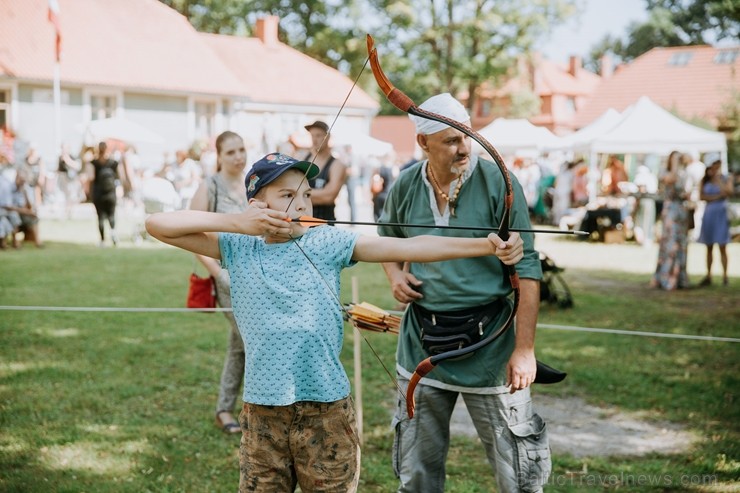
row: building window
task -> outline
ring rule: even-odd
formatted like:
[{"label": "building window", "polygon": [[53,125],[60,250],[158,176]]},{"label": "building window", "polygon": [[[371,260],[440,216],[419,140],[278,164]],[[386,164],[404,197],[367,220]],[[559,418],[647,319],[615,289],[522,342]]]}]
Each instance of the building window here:
[{"label": "building window", "polygon": [[565,103],[565,108],[567,113],[573,115],[576,111],[576,98],[572,96],[570,96],[566,98]]},{"label": "building window", "polygon": [[215,131],[216,104],[212,102],[200,102],[196,101],[194,106],[195,114],[195,137],[199,139],[207,139],[213,136]]},{"label": "building window", "polygon": [[674,66],[683,66],[687,65],[693,56],[692,52],[685,51],[683,52],[678,52],[673,54],[669,60],[667,64]]},{"label": "building window", "polygon": [[719,64],[733,64],[737,58],[738,54],[740,50],[734,49],[729,50],[722,50],[717,53],[714,58],[714,63]]},{"label": "building window", "polygon": [[479,116],[484,118],[490,116],[491,112],[492,104],[491,100],[487,99],[485,99],[480,101],[479,110]]},{"label": "building window", "polygon": [[8,128],[10,125],[10,102],[11,98],[9,90],[0,89],[0,128]]},{"label": "building window", "polygon": [[115,117],[117,106],[117,96],[111,95],[94,94],[90,96],[91,116],[91,120],[97,120]]}]

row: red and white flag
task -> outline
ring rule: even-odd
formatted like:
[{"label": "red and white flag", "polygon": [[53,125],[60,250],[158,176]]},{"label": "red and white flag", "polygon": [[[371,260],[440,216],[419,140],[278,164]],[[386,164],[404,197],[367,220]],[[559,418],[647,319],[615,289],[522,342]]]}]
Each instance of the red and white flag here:
[{"label": "red and white flag", "polygon": [[48,0],[48,19],[53,25],[55,29],[55,49],[56,61],[59,62],[61,54],[61,30],[59,14],[60,12],[58,0]]}]

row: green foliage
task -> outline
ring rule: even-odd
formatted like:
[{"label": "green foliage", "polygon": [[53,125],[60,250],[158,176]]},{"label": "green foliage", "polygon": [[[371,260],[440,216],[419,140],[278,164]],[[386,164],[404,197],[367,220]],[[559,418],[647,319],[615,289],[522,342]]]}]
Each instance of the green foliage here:
[{"label": "green foliage", "polygon": [[591,49],[586,65],[591,68],[598,68],[600,57],[607,53],[615,55],[626,63],[656,47],[667,47],[704,44],[711,44],[713,40],[736,39],[740,36],[740,4],[732,0],[645,0],[650,15],[646,22],[634,22],[628,27],[626,37],[622,39],[606,36]]},{"label": "green foliage", "polygon": [[159,0],[184,15],[198,31],[222,34],[244,34],[249,27],[246,23],[246,16],[251,10],[249,3],[241,0]]},{"label": "green foliage", "polygon": [[[394,54],[402,60],[389,63],[386,69],[394,83],[414,98],[413,91],[423,95],[415,100],[420,100],[437,93],[468,94],[468,108],[474,107],[477,90],[483,82],[495,84],[498,79],[509,71],[517,55],[528,52],[535,40],[545,35],[549,27],[563,20],[574,11],[574,2],[570,0],[508,0],[500,1],[470,0],[465,2],[408,0],[398,0],[390,3],[388,10],[395,35],[387,36]],[[388,104],[381,111],[388,111]]]},{"label": "green foliage", "polygon": [[[213,424],[214,405],[228,327],[221,314],[97,312],[1,311],[0,318],[0,492],[213,492],[234,491],[238,480],[237,437],[223,435]],[[567,482],[546,487],[547,492],[595,491],[594,485],[572,486],[592,474],[714,475],[719,483],[717,491],[731,491],[740,477],[740,409],[737,405],[740,368],[740,344],[677,340],[541,329],[538,333],[538,355],[545,361],[570,373],[563,385],[535,388],[535,393],[581,397],[593,405],[615,406],[653,419],[679,422],[703,438],[693,450],[673,455],[650,455],[643,457],[576,457],[555,453],[553,474]],[[49,242],[44,250],[0,251],[0,301],[5,305],[151,307],[182,307],[193,256],[171,248],[100,249],[92,246]],[[568,269],[564,274],[577,305],[568,311],[545,305],[540,314],[541,323],[737,337],[739,280],[732,278],[730,286],[668,293],[647,288],[648,275]],[[360,492],[392,492],[397,487],[390,461],[392,438],[390,419],[396,395],[392,381],[363,340],[362,351],[365,438]],[[446,492],[461,493],[497,491],[479,441],[456,436],[451,443]],[[342,299],[349,302],[352,276],[359,278],[359,299],[385,307],[395,306],[380,266],[362,263],[342,273]],[[364,333],[386,367],[393,373],[395,335]],[[348,326],[342,360],[352,380],[354,332]],[[656,491],[647,488],[610,485],[621,491]]]},{"label": "green foliage", "polygon": [[527,89],[522,89],[511,94],[511,106],[508,116],[512,118],[528,118],[538,114],[540,112],[541,100],[534,91]]},{"label": "green foliage", "polygon": [[740,3],[730,0],[646,0],[648,10],[659,8],[668,10],[674,23],[684,39],[688,40],[690,44],[709,44],[712,36],[719,40],[724,38],[735,39],[740,38]]},{"label": "green foliage", "polygon": [[[253,0],[247,3],[236,0],[160,0],[184,14],[198,30],[227,34],[251,34],[257,18],[276,14],[280,19],[279,36],[282,41],[317,60],[336,68],[353,78],[359,74],[366,60],[365,34],[372,34],[376,41],[384,68],[393,82],[415,100],[420,101],[436,93],[449,92],[456,94],[467,91],[471,95],[468,104],[473,107],[477,88],[485,81],[492,83],[508,71],[517,55],[527,52],[550,28],[574,12],[576,0],[468,0],[464,1],[392,0],[365,0],[320,2],[300,0]],[[370,92],[378,90],[368,70],[360,80],[360,85]],[[383,99],[381,114],[398,113]]]}]

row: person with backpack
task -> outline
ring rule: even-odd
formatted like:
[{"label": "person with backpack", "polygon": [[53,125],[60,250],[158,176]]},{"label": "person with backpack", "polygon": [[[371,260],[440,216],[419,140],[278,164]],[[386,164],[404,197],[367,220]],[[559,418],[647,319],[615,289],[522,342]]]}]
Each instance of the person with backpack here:
[{"label": "person with backpack", "polygon": [[115,228],[115,212],[117,200],[116,189],[119,178],[118,169],[119,163],[109,157],[107,142],[100,142],[98,146],[98,156],[90,162],[93,166],[94,174],[92,185],[92,201],[96,210],[98,221],[98,226],[100,237],[100,246],[105,247],[105,220],[109,223],[113,245],[117,246],[118,240]]}]

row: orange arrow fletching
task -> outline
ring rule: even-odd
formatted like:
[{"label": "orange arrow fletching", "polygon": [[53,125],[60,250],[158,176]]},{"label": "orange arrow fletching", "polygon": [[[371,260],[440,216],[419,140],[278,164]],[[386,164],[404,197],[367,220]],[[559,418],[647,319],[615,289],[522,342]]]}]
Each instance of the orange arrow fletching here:
[{"label": "orange arrow fletching", "polygon": [[328,221],[309,216],[301,216],[298,218],[292,219],[292,222],[298,222],[301,226],[308,227],[312,227],[327,224]]}]

